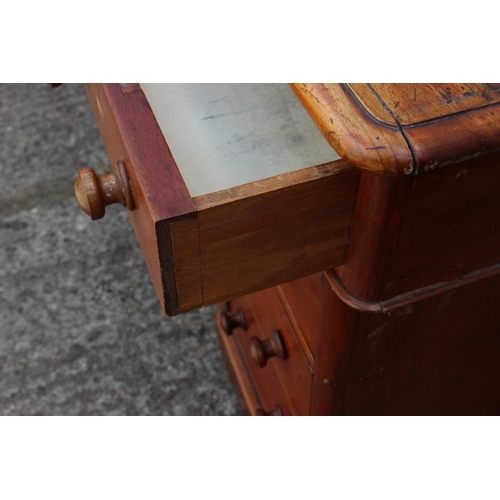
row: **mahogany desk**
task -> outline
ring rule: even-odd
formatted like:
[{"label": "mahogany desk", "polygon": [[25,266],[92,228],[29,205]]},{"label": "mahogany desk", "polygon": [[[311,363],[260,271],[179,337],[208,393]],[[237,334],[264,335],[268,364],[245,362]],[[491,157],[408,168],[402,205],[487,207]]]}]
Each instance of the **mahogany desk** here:
[{"label": "mahogany desk", "polygon": [[500,414],[500,84],[330,84],[183,86],[92,84],[85,86],[114,171],[100,179],[89,169],[81,170],[74,189],[81,208],[94,218],[102,218],[107,204],[118,202],[126,206],[162,306],[168,316],[218,302],[217,323],[223,351],[243,404],[250,414],[288,415],[387,414]]}]

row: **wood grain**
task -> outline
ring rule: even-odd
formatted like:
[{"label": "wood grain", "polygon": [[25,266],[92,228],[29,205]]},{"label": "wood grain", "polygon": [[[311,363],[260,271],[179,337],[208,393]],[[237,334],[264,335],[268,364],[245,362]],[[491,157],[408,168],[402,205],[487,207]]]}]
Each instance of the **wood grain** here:
[{"label": "wood grain", "polygon": [[494,153],[500,155],[500,92],[497,86],[490,84],[293,84],[292,87],[325,137],[340,156],[359,168],[376,174],[392,176],[424,173],[467,160],[472,157]]},{"label": "wood grain", "polygon": [[416,179],[409,203],[406,217],[402,227],[392,269],[388,278],[385,299],[410,290],[435,283],[459,279],[466,273],[472,272],[500,261],[500,233],[499,212],[500,174],[497,157],[486,159],[479,158]]},{"label": "wood grain", "polygon": [[201,260],[199,242],[199,233],[198,220],[195,213],[194,215],[181,219],[177,219],[169,224],[171,241],[172,263],[175,275],[175,288],[179,310],[190,310],[199,308],[203,306],[203,298],[202,277]]},{"label": "wood grain", "polygon": [[327,140],[340,156],[354,166],[371,173],[387,175],[409,174],[413,173],[414,161],[411,151],[396,122],[390,124],[378,122],[362,108],[349,87],[339,84],[292,84],[292,88],[305,107],[308,112]]},{"label": "wood grain", "polygon": [[194,199],[198,209],[204,297],[204,304],[208,305],[305,276],[341,264],[344,259],[358,184],[359,172],[340,161],[300,171],[218,193],[209,197],[199,197]]},{"label": "wood grain", "polygon": [[[377,120],[383,121],[387,120],[387,109],[401,126],[415,125],[422,122],[450,116],[454,114],[477,109],[484,106],[500,103],[500,93],[497,89],[493,89],[485,84],[449,83],[421,83],[417,84],[409,83],[377,83],[373,84],[353,86],[349,84],[360,100],[365,104],[366,96],[371,94],[367,90],[367,86],[376,98],[385,104],[384,111],[380,112],[380,107],[373,107],[372,101],[365,107],[374,115]],[[388,123],[393,123],[389,119]]]}]

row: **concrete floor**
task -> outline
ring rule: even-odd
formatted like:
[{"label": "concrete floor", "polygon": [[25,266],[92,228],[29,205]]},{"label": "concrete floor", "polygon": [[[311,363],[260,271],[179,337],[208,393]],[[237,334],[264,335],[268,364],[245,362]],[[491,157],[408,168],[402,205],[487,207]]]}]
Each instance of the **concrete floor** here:
[{"label": "concrete floor", "polygon": [[126,211],[120,206],[110,206],[104,219],[93,222],[77,208],[73,193],[73,183],[79,168],[89,166],[102,174],[109,162],[82,85],[68,84],[53,90],[45,84],[0,84],[0,415],[237,415],[241,413],[220,354],[214,323],[214,307],[172,318],[163,316]]}]

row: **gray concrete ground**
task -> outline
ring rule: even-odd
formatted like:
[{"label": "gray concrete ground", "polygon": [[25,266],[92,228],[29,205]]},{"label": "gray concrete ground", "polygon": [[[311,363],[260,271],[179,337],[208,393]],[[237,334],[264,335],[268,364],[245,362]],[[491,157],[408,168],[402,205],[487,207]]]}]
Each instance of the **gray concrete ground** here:
[{"label": "gray concrete ground", "polygon": [[209,308],[172,318],[163,316],[126,212],[121,206],[109,206],[105,219],[93,222],[79,210],[73,196],[73,184],[78,168],[91,165],[99,174],[105,171],[108,160],[82,85],[67,84],[53,90],[45,84],[0,84],[0,415],[238,415],[240,411],[220,354],[213,317],[215,309]]}]

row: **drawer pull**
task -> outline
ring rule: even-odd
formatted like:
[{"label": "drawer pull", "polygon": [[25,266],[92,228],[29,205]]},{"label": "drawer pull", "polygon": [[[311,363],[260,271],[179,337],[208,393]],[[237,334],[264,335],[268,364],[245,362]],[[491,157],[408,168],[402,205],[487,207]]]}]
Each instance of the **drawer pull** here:
[{"label": "drawer pull", "polygon": [[250,340],[250,355],[253,361],[260,367],[265,367],[269,358],[276,357],[285,360],[287,357],[285,346],[281,336],[278,330],[273,330],[269,339],[262,341],[256,337],[252,337]]},{"label": "drawer pull", "polygon": [[106,206],[116,203],[119,203],[130,210],[134,210],[135,206],[131,187],[128,175],[123,161],[119,161],[113,168],[112,173],[101,176],[97,176],[93,169],[89,168],[80,169],[78,177],[75,183],[75,195],[78,203],[81,209],[94,220],[102,218],[105,214]]},{"label": "drawer pull", "polygon": [[269,411],[271,412],[266,412],[265,410],[261,408],[257,408],[256,411],[255,415],[258,416],[283,416],[283,415],[282,411],[279,405],[276,405],[273,410]]},{"label": "drawer pull", "polygon": [[222,311],[220,316],[222,329],[228,336],[232,335],[234,329],[240,328],[247,331],[247,325],[245,315],[242,309],[239,307],[235,313],[231,313],[227,310]]}]

